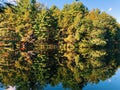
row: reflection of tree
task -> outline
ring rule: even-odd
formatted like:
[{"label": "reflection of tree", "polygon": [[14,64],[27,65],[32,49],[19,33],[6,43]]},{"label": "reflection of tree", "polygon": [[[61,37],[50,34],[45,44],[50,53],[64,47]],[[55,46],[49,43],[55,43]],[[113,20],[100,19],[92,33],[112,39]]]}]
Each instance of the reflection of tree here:
[{"label": "reflection of tree", "polygon": [[[101,80],[105,80],[111,77],[115,72],[118,67],[119,63],[117,63],[119,59],[119,58],[114,56],[119,55],[117,51],[113,49],[109,50],[101,49],[93,49],[83,48],[85,49],[80,49],[82,50],[78,52],[72,51],[73,52],[67,51],[63,53],[59,54],[57,50],[49,50],[43,51],[35,49],[37,51],[29,51],[25,52],[19,51],[9,51],[7,52],[11,54],[7,56],[6,57],[6,60],[4,60],[5,58],[2,58],[4,62],[6,64],[0,65],[0,80],[4,85],[8,85],[15,86],[17,90],[29,90],[30,88],[33,89],[39,90],[40,88],[42,89],[48,84],[54,86],[60,83],[62,83],[63,87],[65,88],[69,88],[75,90],[80,90],[89,82],[93,83],[97,83]],[[7,63],[6,61],[7,59],[8,61]]]},{"label": "reflection of tree", "polygon": [[55,76],[57,77],[52,80],[56,82],[52,85],[56,84],[55,85],[61,82],[62,82],[64,88],[71,88],[73,90],[79,90],[83,88],[88,82],[93,83],[97,83],[101,80],[105,80],[109,78],[114,74],[117,69],[119,65],[118,63],[119,61],[118,55],[119,57],[119,52],[114,49],[100,49],[85,48],[81,48],[79,52],[71,52],[67,51],[65,52],[62,60],[61,59],[62,65],[62,66],[58,68],[57,75]]},{"label": "reflection of tree", "polygon": [[[25,52],[17,50],[15,51],[7,51],[5,52],[9,54],[1,58],[4,60],[1,60],[0,67],[0,82],[1,82],[5,85],[7,85],[16,86],[17,90],[21,89],[24,90],[29,90],[31,88],[36,90],[36,88],[42,88],[47,84],[51,81],[50,80],[49,78],[53,77],[54,73],[55,74],[58,64],[57,65],[57,60],[54,61],[54,55],[57,51],[56,50],[54,51],[49,50],[43,51],[39,50],[35,51],[29,51]],[[0,54],[1,57],[3,53]],[[0,48],[3,49],[2,51],[4,50],[4,48]],[[10,46],[9,49],[11,49]],[[3,61],[4,63],[1,62]]]}]

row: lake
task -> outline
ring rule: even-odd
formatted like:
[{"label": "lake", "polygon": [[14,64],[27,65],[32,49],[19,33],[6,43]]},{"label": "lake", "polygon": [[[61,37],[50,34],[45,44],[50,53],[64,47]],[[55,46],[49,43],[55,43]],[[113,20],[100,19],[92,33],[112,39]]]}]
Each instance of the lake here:
[{"label": "lake", "polygon": [[105,49],[101,48],[97,49],[87,48],[81,48],[79,52],[71,51],[64,50],[64,52],[59,52],[60,50],[56,48],[57,49],[38,49],[38,47],[34,47],[33,49],[25,51],[22,51],[18,49],[15,49],[15,50],[10,47],[2,47],[0,57],[1,55],[0,68],[0,78],[1,86],[0,90],[5,90],[3,89],[10,90],[44,90],[73,90],[119,90],[120,86],[119,87],[120,80],[119,75],[120,77],[120,73],[119,64],[120,66],[119,59],[120,61],[119,54],[120,54],[118,50],[114,49]]},{"label": "lake", "polygon": [[[118,69],[115,74],[116,75],[114,75],[110,78],[104,81],[100,81],[99,83],[95,84],[88,83],[83,89],[84,90],[119,90],[120,88],[120,84],[119,86],[120,80],[119,76],[120,78],[120,69]],[[63,89],[62,84],[59,84],[54,87],[50,86],[52,85],[48,85],[43,89],[46,90],[64,90],[64,87]],[[4,90],[4,88],[0,88],[0,90]],[[10,90],[14,90],[14,88],[12,89],[7,89]],[[70,90],[68,89],[67,89],[65,90]]]},{"label": "lake", "polygon": [[[120,69],[118,69],[115,74],[116,75],[114,75],[110,78],[104,81],[100,81],[100,82],[96,84],[89,83],[82,89],[85,90],[120,90],[120,84],[119,86],[120,80]],[[61,84],[60,84],[55,87],[51,87],[49,84],[46,88],[45,86],[45,90],[64,90],[64,89]],[[68,90],[69,90],[69,89],[68,88]]]},{"label": "lake", "polygon": [[[118,69],[115,74],[116,75],[114,75],[110,78],[104,81],[101,81],[97,84],[92,84],[88,83],[83,89],[84,90],[119,90],[120,88],[120,84],[119,86],[120,80],[120,69]],[[61,84],[57,85],[56,87],[52,87],[49,85],[44,89],[47,90],[64,90],[64,89]],[[68,90],[69,90],[69,89],[68,88]]]}]

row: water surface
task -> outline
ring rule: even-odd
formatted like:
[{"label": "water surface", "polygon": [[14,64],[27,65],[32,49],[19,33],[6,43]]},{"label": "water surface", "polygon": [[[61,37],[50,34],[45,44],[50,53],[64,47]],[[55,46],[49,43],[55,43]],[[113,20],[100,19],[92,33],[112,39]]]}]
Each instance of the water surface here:
[{"label": "water surface", "polygon": [[28,43],[25,47],[25,51],[18,48],[19,46],[14,46],[16,45],[10,46],[6,46],[0,47],[1,51],[0,52],[1,61],[0,62],[0,74],[1,90],[12,88],[18,90],[70,90],[119,90],[120,86],[119,87],[120,80],[119,75],[120,77],[120,69],[118,69],[120,65],[120,54],[118,50],[114,48],[108,49],[110,48],[81,48],[78,53],[78,51],[72,49],[71,51],[67,49],[62,50],[53,45],[48,45],[42,44],[44,45],[39,47],[37,46],[34,47]]}]

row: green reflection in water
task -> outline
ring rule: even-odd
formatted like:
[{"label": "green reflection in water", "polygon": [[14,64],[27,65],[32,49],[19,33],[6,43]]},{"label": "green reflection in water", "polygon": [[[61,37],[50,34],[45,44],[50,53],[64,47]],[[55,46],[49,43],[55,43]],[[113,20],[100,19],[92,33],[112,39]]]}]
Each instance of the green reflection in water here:
[{"label": "green reflection in water", "polygon": [[117,69],[119,65],[119,52],[117,49],[113,48],[109,49],[110,48],[81,48],[78,50],[71,50],[64,49],[64,51],[59,50],[62,48],[56,48],[57,46],[44,43],[40,46],[39,47],[31,44],[32,43],[24,43],[23,45],[26,44],[25,49],[27,50],[21,50],[23,47],[21,43],[19,43],[17,41],[11,42],[10,41],[11,45],[7,46],[4,46],[4,45],[0,47],[0,58],[1,56],[0,65],[0,82],[6,87],[11,86],[15,86],[17,90],[31,90],[29,89],[36,90],[40,90],[42,89],[49,84],[52,86],[55,86],[62,82],[63,88],[69,88],[73,90],[80,90],[90,82],[91,83],[97,83],[101,80],[105,80],[109,78],[114,74]]}]

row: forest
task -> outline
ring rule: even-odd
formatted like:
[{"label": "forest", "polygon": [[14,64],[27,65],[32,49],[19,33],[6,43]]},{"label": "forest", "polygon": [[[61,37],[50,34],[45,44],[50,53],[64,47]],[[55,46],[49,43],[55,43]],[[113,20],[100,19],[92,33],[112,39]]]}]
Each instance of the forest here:
[{"label": "forest", "polygon": [[13,4],[5,2],[0,3],[0,82],[5,86],[11,85],[12,86],[16,86],[17,90],[31,90],[41,90],[36,88],[42,88],[48,84],[54,86],[62,82],[64,88],[70,88],[76,90],[81,90],[88,82],[97,83],[101,80],[104,80],[112,76],[120,65],[120,25],[115,18],[105,12],[101,11],[102,10],[96,9],[90,10],[79,1],[74,2],[71,4],[66,4],[61,10],[54,5],[50,8],[47,7],[39,2],[35,0],[18,0]]}]

